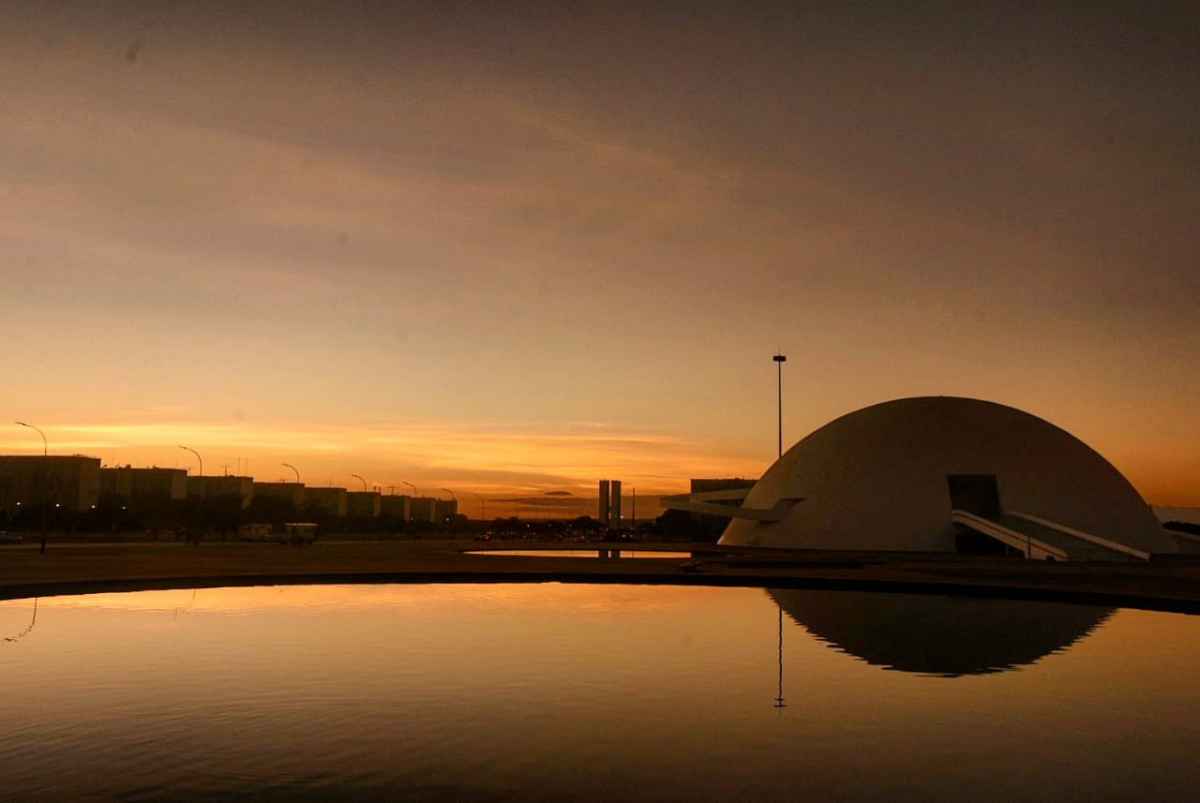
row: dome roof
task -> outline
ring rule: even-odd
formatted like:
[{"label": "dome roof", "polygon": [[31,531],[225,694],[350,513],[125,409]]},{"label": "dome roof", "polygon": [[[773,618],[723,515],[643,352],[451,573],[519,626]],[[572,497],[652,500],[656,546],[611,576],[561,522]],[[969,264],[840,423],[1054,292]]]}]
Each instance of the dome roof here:
[{"label": "dome roof", "polygon": [[1001,512],[1033,516],[1147,552],[1171,552],[1177,549],[1139,493],[1109,462],[1077,438],[1036,416],[992,402],[956,397],[920,397],[889,401],[844,415],[801,439],[767,470],[742,503],[747,508],[769,509],[782,499],[801,498],[780,521],[732,520],[721,539],[722,544],[841,549],[954,551],[956,531],[950,511],[965,507],[961,497],[952,498],[956,481],[987,485]]}]

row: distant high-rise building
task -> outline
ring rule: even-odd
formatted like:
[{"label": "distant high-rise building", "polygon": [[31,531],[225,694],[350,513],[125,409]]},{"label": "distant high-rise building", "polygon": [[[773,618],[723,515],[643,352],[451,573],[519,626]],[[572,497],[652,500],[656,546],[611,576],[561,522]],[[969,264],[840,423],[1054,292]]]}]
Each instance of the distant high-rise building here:
[{"label": "distant high-rise building", "polygon": [[622,500],[621,496],[622,484],[621,480],[612,480],[610,484],[611,491],[608,526],[611,528],[618,528],[621,526],[622,514]]},{"label": "distant high-rise building", "polygon": [[305,504],[305,487],[302,483],[288,482],[264,482],[254,481],[253,486],[253,496],[257,499],[273,499],[291,506],[294,510],[299,511],[303,509]]},{"label": "distant high-rise building", "polygon": [[409,507],[411,516],[411,521],[416,522],[435,523],[437,520],[437,510],[436,499],[429,497],[416,497],[411,498]]},{"label": "distant high-rise building", "polygon": [[379,517],[381,510],[381,493],[374,491],[347,491],[347,515],[352,518],[371,519]]},{"label": "distant high-rise building", "polygon": [[381,515],[400,521],[405,522],[409,521],[411,517],[411,497],[404,495],[389,495],[381,497]]},{"label": "distant high-rise building", "polygon": [[610,521],[610,484],[608,480],[600,480],[598,494],[598,519],[601,525],[607,527]]},{"label": "distant high-rise building", "polygon": [[254,497],[255,484],[251,477],[245,476],[187,476],[187,495],[189,499],[198,499],[211,501],[235,498],[242,509],[248,508]]},{"label": "distant high-rise building", "polygon": [[435,515],[439,523],[450,523],[454,521],[457,516],[458,508],[458,503],[456,499],[444,500],[438,499],[435,505]]},{"label": "distant high-rise building", "polygon": [[13,511],[19,506],[56,505],[66,511],[85,511],[97,505],[100,489],[100,459],[78,456],[0,456],[0,487],[3,491],[0,500],[0,508]]},{"label": "distant high-rise building", "polygon": [[306,486],[305,491],[305,505],[306,509],[322,515],[341,518],[347,515],[347,489],[339,487],[318,487]]},{"label": "distant high-rise building", "polygon": [[130,466],[122,467],[100,468],[100,496],[118,500],[139,500],[179,501],[187,498],[187,475],[185,470],[170,468],[134,468]]}]

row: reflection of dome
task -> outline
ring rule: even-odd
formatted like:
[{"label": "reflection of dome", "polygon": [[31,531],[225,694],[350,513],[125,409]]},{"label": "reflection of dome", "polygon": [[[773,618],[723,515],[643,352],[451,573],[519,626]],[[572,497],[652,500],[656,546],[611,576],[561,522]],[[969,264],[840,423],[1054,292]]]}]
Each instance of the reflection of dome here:
[{"label": "reflection of dome", "polygon": [[[991,402],[951,397],[922,397],[892,401],[865,408],[832,421],[795,444],[763,475],[742,504],[744,508],[770,510],[780,503],[787,511],[781,520],[732,519],[720,542],[724,544],[849,549],[954,551],[957,531],[950,517],[954,508],[1001,521],[1016,530],[1032,527],[1024,517],[1030,516],[1146,552],[1171,552],[1177,549],[1137,491],[1110,463],[1074,436],[1035,416]],[[1043,540],[1068,539],[1073,559],[1097,547],[1054,531]],[[1100,558],[1125,556],[1100,548]],[[787,499],[803,499],[787,508]]]},{"label": "reflection of dome", "polygon": [[1114,612],[1111,608],[1048,602],[866,592],[779,589],[768,592],[788,615],[817,638],[868,663],[900,671],[951,676],[996,672],[1029,664],[1049,654],[1066,649],[1104,622]]}]

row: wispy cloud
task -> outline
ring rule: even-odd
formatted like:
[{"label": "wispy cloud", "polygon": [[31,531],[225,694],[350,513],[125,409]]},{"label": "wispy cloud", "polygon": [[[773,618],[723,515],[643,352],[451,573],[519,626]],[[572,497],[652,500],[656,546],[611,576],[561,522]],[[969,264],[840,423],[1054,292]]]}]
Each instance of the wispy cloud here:
[{"label": "wispy cloud", "polygon": [[[63,422],[45,426],[53,451],[99,454],[106,462],[192,466],[193,460],[177,448],[182,443],[206,454],[206,469],[249,461],[250,471],[272,479],[283,461],[298,463],[313,484],[328,477],[344,481],[349,472],[368,472],[372,483],[388,486],[404,481],[445,485],[492,494],[569,489],[591,494],[597,479],[611,476],[642,487],[645,493],[681,490],[690,477],[715,474],[755,474],[764,468],[756,461],[736,454],[719,454],[703,443],[653,433],[635,432],[595,424],[551,430],[535,427],[457,425],[445,422],[375,425],[367,429],[344,426],[266,426],[243,423],[212,424],[175,421],[131,424]],[[31,452],[41,447],[16,432],[0,439],[0,450]]]}]

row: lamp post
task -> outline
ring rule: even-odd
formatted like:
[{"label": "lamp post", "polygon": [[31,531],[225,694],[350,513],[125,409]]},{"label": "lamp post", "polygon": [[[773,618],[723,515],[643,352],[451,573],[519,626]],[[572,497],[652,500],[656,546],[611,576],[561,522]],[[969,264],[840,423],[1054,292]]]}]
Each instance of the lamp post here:
[{"label": "lamp post", "polygon": [[[50,479],[48,474],[44,466],[39,475],[44,477],[41,504],[41,527],[40,554],[45,554],[47,546],[48,535],[47,512],[50,496],[49,491]],[[26,422],[16,421],[15,424],[36,431],[41,437],[43,441],[43,456],[48,457],[48,443],[44,432],[39,428]]]},{"label": "lamp post", "polygon": [[286,463],[281,463],[281,466],[288,468],[294,472],[297,484],[300,484],[300,474],[297,468],[293,465],[285,462]]},{"label": "lamp post", "polygon": [[401,484],[407,485],[407,486],[412,489],[414,496],[418,493],[417,487],[411,483],[406,481],[401,481],[400,480]]},{"label": "lamp post", "polygon": [[449,522],[452,526],[456,518],[457,513],[458,501],[456,496],[452,490],[445,488],[441,488],[440,490],[444,491],[450,495],[452,499],[455,503],[454,510],[454,515],[449,518]]},{"label": "lamp post", "polygon": [[778,455],[782,457],[782,364],[787,360],[786,356],[781,353],[776,353],[772,359],[777,364],[778,386]]},{"label": "lamp post", "polygon": [[42,437],[44,450],[43,457],[48,456],[48,443],[45,434],[40,428],[28,423],[20,421],[15,421],[16,425],[31,429],[38,433]]},{"label": "lamp post", "polygon": [[183,450],[188,451],[194,455],[199,462],[199,476],[204,477],[203,468],[203,461],[201,455],[197,451],[190,447],[179,444],[179,448]]},{"label": "lamp post", "polygon": [[351,476],[359,480],[363,485],[363,490],[365,493],[368,489],[368,485],[364,477],[358,474],[351,474]]}]

